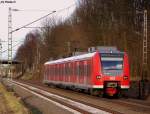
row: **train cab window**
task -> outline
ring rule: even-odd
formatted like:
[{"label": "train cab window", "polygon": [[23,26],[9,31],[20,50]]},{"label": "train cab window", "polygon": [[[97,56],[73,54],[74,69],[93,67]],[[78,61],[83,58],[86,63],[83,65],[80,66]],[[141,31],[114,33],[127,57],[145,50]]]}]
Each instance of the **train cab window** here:
[{"label": "train cab window", "polygon": [[102,70],[103,74],[113,76],[120,75],[122,73],[123,69],[123,57],[101,57]]}]

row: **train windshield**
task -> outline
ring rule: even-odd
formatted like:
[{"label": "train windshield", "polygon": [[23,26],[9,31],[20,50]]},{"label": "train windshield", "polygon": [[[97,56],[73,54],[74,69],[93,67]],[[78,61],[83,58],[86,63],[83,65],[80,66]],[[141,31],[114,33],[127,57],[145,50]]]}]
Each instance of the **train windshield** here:
[{"label": "train windshield", "polygon": [[101,57],[101,61],[103,74],[108,75],[114,76],[119,75],[122,73],[123,67],[123,57]]}]

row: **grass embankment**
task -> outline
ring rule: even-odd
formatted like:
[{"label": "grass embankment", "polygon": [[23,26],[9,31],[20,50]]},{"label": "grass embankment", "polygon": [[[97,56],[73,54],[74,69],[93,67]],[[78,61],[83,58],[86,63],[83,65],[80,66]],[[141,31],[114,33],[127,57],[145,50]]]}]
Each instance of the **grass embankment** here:
[{"label": "grass embankment", "polygon": [[0,82],[0,114],[29,114],[29,113],[28,109],[24,106],[16,96],[15,97],[13,92],[8,92],[2,84]]},{"label": "grass embankment", "polygon": [[42,82],[43,78],[43,71],[38,71],[40,72],[36,71],[32,71],[24,73],[24,75],[18,79],[20,79],[26,81],[40,82]]},{"label": "grass embankment", "polygon": [[33,78],[33,74],[31,72],[27,72],[19,79],[26,80],[31,80]]}]

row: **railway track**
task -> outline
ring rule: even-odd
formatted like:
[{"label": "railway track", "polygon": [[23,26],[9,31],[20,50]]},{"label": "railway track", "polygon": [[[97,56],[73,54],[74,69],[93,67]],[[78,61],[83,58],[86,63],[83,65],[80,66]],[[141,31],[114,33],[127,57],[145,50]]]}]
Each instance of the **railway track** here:
[{"label": "railway track", "polygon": [[113,110],[101,108],[102,107],[97,107],[85,104],[86,103],[83,103],[71,100],[72,99],[65,98],[58,95],[53,94],[41,89],[42,88],[39,88],[29,85],[14,81],[9,80],[8,82],[12,84],[14,84],[27,91],[32,92],[32,93],[38,95],[36,96],[40,96],[48,100],[48,99],[61,104],[62,105],[66,107],[68,107],[68,108],[73,110],[72,112],[76,114],[124,114]]},{"label": "railway track", "polygon": [[[31,90],[33,90],[39,94],[44,95],[41,93],[45,93],[44,97],[47,97],[55,101],[67,106],[68,107],[78,111],[81,113],[87,113],[85,114],[91,113],[95,113],[93,112],[88,112],[86,111],[91,109],[86,109],[84,110],[80,108],[84,106],[76,105],[79,107],[74,107],[74,105],[68,104],[68,99],[78,103],[84,104],[86,108],[88,106],[95,108],[94,109],[94,110],[96,109],[104,111],[105,113],[122,114],[127,114],[125,113],[131,114],[135,114],[133,113],[140,114],[149,114],[150,110],[150,104],[143,103],[145,102],[139,102],[138,100],[139,103],[133,101],[129,99],[130,100],[120,99],[122,100],[115,99],[111,99],[101,98],[85,94],[71,91],[69,90],[64,90],[57,88],[49,88],[44,86],[28,83],[22,82],[24,83],[20,82],[13,81],[13,83],[14,83],[27,88]],[[55,99],[54,96],[55,95],[63,98],[64,101],[59,101],[61,100],[56,97]],[[104,112],[102,112],[98,113],[94,112],[97,114],[100,114]],[[52,96],[46,96],[50,94],[52,94]],[[41,92],[37,91],[40,90]],[[59,91],[61,92],[58,92]]]}]

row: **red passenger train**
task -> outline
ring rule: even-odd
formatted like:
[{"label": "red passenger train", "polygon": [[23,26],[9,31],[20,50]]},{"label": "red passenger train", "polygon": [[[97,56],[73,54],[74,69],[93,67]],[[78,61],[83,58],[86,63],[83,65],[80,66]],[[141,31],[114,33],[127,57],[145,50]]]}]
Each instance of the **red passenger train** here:
[{"label": "red passenger train", "polygon": [[66,87],[74,89],[83,90],[90,92],[91,94],[98,95],[106,95],[113,96],[120,95],[121,91],[128,90],[129,86],[130,79],[129,68],[128,57],[126,53],[125,52],[121,52],[115,49],[104,48],[94,52],[76,56],[61,59],[52,61],[49,61],[44,64],[44,78],[43,82],[46,84],[54,84],[54,85]]}]

